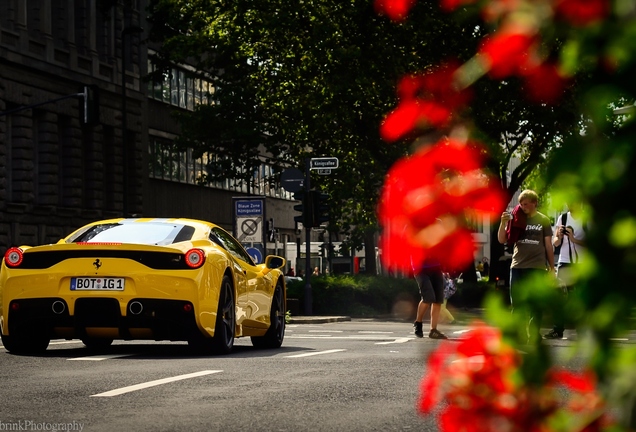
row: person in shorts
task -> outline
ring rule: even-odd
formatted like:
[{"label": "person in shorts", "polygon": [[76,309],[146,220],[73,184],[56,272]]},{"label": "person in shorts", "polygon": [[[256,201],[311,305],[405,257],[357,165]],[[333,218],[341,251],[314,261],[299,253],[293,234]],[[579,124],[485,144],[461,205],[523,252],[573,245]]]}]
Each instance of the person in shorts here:
[{"label": "person in shorts", "polygon": [[425,261],[420,268],[414,271],[415,278],[418,284],[421,298],[417,308],[416,320],[413,325],[415,335],[420,338],[423,337],[423,322],[424,315],[429,306],[431,307],[431,314],[430,329],[428,337],[434,339],[448,339],[445,335],[437,329],[441,308],[444,301],[444,278],[440,263],[435,262]]}]

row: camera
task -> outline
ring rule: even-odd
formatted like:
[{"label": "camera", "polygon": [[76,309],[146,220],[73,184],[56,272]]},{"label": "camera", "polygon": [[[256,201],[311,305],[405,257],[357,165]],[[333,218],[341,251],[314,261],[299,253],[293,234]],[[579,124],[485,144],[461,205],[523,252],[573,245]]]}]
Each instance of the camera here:
[{"label": "camera", "polygon": [[[560,231],[562,235],[569,236],[569,233],[566,228],[561,228]],[[566,227],[568,228],[573,231],[574,231],[572,227],[570,226]]]}]

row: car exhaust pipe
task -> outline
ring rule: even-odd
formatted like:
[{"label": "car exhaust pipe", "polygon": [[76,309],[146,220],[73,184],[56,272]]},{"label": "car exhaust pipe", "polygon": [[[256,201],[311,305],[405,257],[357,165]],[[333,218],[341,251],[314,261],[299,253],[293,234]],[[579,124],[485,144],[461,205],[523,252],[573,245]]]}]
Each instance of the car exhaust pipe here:
[{"label": "car exhaust pipe", "polygon": [[130,313],[134,315],[138,315],[142,313],[143,309],[143,305],[139,301],[135,301],[130,303],[129,308]]},{"label": "car exhaust pipe", "polygon": [[66,306],[64,302],[59,300],[52,303],[52,310],[54,313],[59,315],[60,314],[64,313],[66,309]]}]

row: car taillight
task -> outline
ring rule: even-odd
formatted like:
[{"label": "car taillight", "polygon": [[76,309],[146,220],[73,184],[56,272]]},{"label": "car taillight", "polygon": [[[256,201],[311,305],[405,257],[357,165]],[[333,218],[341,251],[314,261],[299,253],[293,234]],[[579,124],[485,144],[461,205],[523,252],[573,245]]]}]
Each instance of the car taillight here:
[{"label": "car taillight", "polygon": [[5,262],[7,266],[12,267],[18,267],[22,263],[23,259],[23,253],[22,249],[16,247],[12,247],[6,251],[5,256]]},{"label": "car taillight", "polygon": [[200,249],[192,249],[185,253],[185,261],[188,266],[195,269],[201,267],[205,260],[205,256],[204,252]]}]

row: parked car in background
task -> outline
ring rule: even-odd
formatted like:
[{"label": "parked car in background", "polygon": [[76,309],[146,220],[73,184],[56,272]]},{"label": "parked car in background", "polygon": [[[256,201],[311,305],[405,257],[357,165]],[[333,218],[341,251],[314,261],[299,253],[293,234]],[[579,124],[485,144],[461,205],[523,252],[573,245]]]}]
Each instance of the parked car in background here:
[{"label": "parked car in background", "polygon": [[240,242],[219,226],[209,222],[186,219],[144,219],[114,219],[95,222],[80,228],[55,244],[34,247],[22,246],[8,249],[2,261],[0,275],[0,332],[3,345],[8,351],[16,353],[36,353],[44,351],[52,338],[81,339],[88,348],[106,348],[115,339],[184,340],[199,351],[224,354],[231,352],[236,337],[249,336],[255,347],[276,348],[281,346],[285,332],[286,292],[284,275],[279,269],[285,266],[285,259],[278,256],[267,256],[263,264],[255,264]]}]

